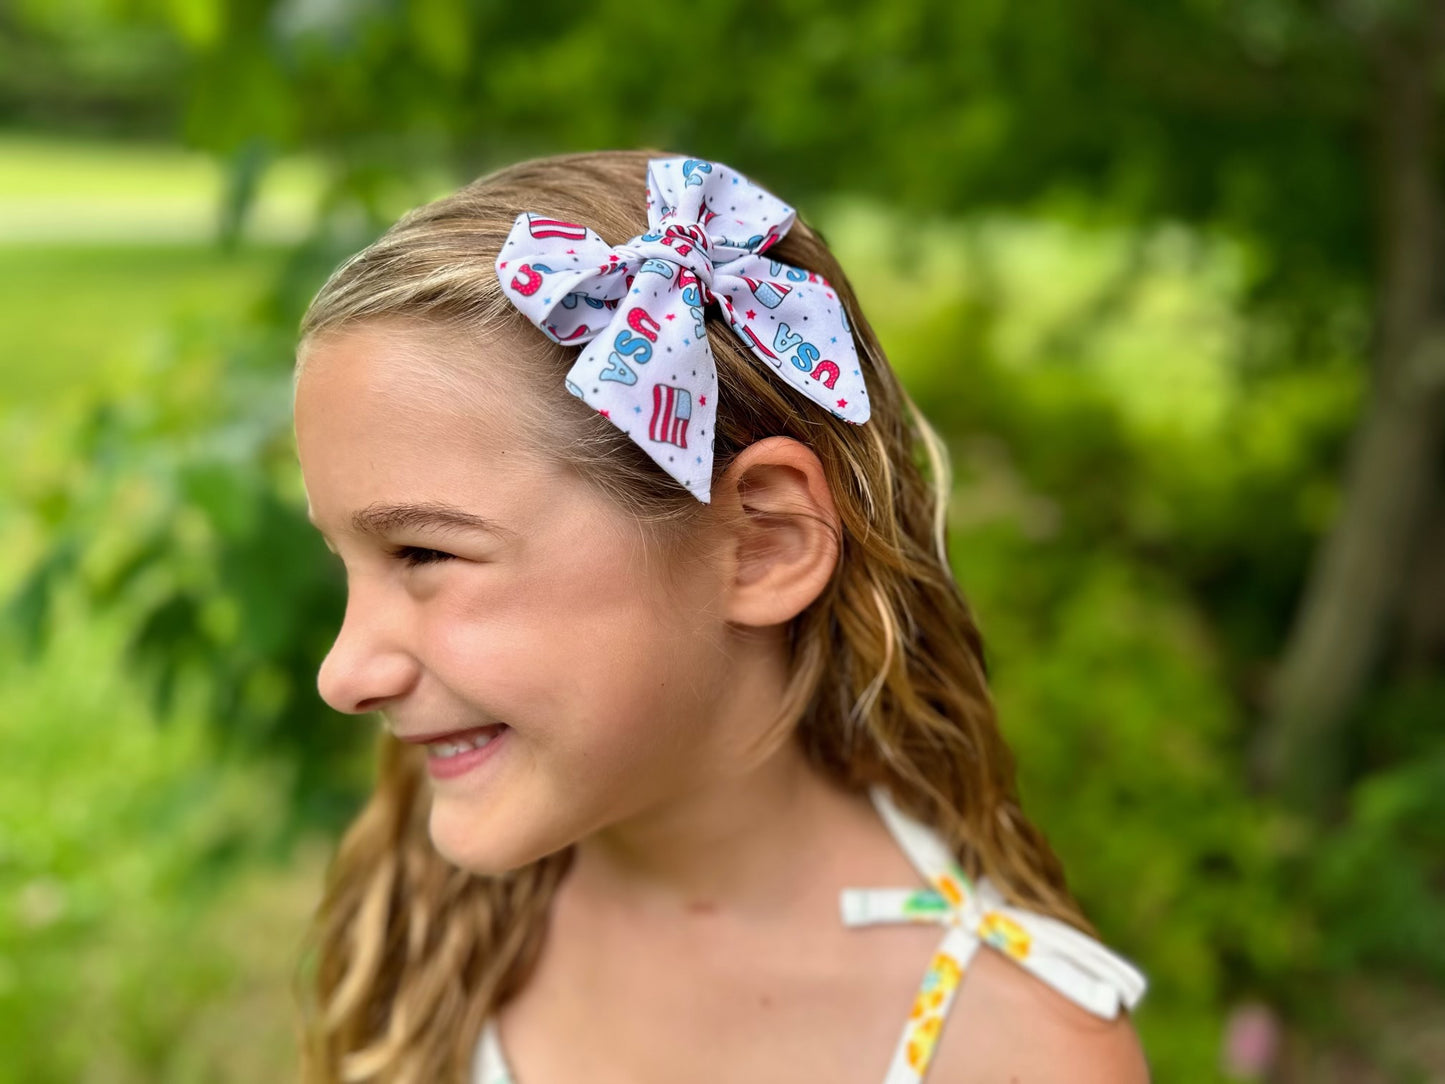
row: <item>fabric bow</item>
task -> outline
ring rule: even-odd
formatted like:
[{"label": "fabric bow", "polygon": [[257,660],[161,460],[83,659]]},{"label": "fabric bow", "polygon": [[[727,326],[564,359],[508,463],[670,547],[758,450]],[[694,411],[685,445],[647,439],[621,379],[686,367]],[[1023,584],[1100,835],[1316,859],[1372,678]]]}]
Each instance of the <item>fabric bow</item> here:
[{"label": "fabric bow", "polygon": [[795,222],[795,210],[724,164],[673,157],[649,161],[647,192],[648,231],[614,248],[589,228],[527,211],[518,216],[496,263],[506,297],[555,342],[586,344],[567,376],[567,388],[632,437],[663,469],[705,504],[710,501],[718,375],[704,325],[705,306],[716,300],[735,333],[787,383],[844,420],[860,425],[869,418],[869,404],[847,315],[830,284],[819,275],[768,258],[764,254]]}]

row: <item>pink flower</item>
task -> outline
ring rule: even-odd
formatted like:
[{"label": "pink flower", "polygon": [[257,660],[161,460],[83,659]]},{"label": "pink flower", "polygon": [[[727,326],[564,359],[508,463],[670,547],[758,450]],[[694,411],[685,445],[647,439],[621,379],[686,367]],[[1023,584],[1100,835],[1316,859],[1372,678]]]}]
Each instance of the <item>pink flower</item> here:
[{"label": "pink flower", "polygon": [[1231,1079],[1242,1081],[1265,1080],[1277,1060],[1281,1043],[1281,1026],[1273,1010],[1261,1003],[1247,1003],[1232,1010],[1225,1023],[1221,1054],[1222,1071]]}]

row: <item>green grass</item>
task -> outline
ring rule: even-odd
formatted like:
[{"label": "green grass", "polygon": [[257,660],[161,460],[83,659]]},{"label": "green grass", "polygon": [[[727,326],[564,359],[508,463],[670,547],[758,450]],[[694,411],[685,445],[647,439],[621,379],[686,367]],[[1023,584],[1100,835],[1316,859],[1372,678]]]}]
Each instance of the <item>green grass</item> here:
[{"label": "green grass", "polygon": [[227,254],[214,242],[223,185],[221,169],[209,158],[174,147],[73,142],[0,133],[0,361],[0,414],[38,420],[50,405],[121,388],[160,335],[183,319],[238,320],[255,301],[278,264],[280,236],[297,234],[321,184],[314,163],[283,161],[268,176],[255,207],[260,237]]},{"label": "green grass", "polygon": [[[207,241],[214,235],[225,187],[225,170],[209,157],[175,147],[138,144],[87,143],[0,133],[0,244],[24,239],[46,241]],[[313,160],[292,158],[275,161],[264,173],[248,228],[250,236],[274,240],[293,238],[306,229],[322,186],[321,166]]]},{"label": "green grass", "polygon": [[[114,201],[155,202],[212,202],[224,189],[224,170],[212,156],[164,143],[99,143],[30,134],[0,132],[0,203],[31,200],[91,202],[114,206]],[[268,171],[262,190],[262,201],[312,204],[321,185],[321,170],[314,159],[291,158],[278,160]]]},{"label": "green grass", "polygon": [[[211,156],[167,144],[110,143],[85,142],[33,135],[0,133],[0,201],[30,197],[93,199],[100,197],[185,201],[211,198],[221,192],[222,170]],[[263,190],[265,199],[305,201],[314,198],[321,179],[316,162],[292,157],[276,163]]]},{"label": "green grass", "polygon": [[[0,134],[0,427],[0,491],[31,494],[64,469],[76,470],[68,433],[86,406],[123,397],[166,351],[166,342],[179,325],[200,324],[222,328],[239,324],[264,293],[278,269],[284,248],[277,239],[244,241],[232,251],[223,251],[214,238],[222,173],[210,159],[177,148],[68,142]],[[302,162],[282,163],[264,188],[257,208],[264,235],[296,231],[319,186],[314,167]],[[17,569],[36,550],[36,524],[14,516],[0,516],[0,590],[13,581]]]},{"label": "green grass", "polygon": [[249,248],[228,256],[209,244],[161,245],[66,244],[0,245],[0,324],[5,328],[0,394],[9,410],[44,411],[48,404],[80,394],[107,393],[119,388],[157,337],[178,320],[193,318],[224,320],[239,318],[256,301],[279,262],[277,249]]},{"label": "green grass", "polygon": [[220,191],[220,172],[210,156],[167,145],[85,142],[27,134],[0,134],[0,200],[33,197],[89,199],[104,196],[156,199],[196,199]]},{"label": "green grass", "polygon": [[[277,248],[244,248],[228,255],[212,244],[139,245],[67,244],[0,245],[0,452],[0,491],[25,498],[46,491],[55,481],[85,468],[74,456],[75,424],[99,403],[135,400],[134,387],[155,380],[155,365],[164,363],[176,328],[189,324],[221,328],[238,325],[265,292],[282,258]],[[33,517],[8,508],[0,517],[0,595],[15,582],[20,568],[41,551],[45,528]]]}]

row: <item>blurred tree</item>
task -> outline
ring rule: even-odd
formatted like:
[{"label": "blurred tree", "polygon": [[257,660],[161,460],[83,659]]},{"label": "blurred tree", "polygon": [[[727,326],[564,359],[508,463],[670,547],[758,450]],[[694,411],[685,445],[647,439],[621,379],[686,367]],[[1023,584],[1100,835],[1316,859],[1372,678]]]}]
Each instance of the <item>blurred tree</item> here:
[{"label": "blurred tree", "polygon": [[183,110],[178,83],[186,58],[173,34],[153,23],[122,20],[123,6],[84,0],[18,0],[0,5],[0,125],[48,130],[141,134],[162,138],[173,132]]},{"label": "blurred tree", "polygon": [[[1445,296],[1442,292],[1441,244],[1445,239],[1439,156],[1439,73],[1445,42],[1445,5],[1434,3],[1383,11],[1359,36],[1373,75],[1370,116],[1377,147],[1372,159],[1377,212],[1377,288],[1373,391],[1351,446],[1339,515],[1316,560],[1277,679],[1272,713],[1260,734],[1260,765],[1266,778],[1306,807],[1316,807],[1335,794],[1341,773],[1341,733],[1404,606],[1412,570],[1426,583],[1440,575],[1441,554],[1424,543],[1438,528],[1430,516],[1439,497],[1442,434],[1445,430]],[[1405,627],[1418,647],[1445,616],[1445,592],[1419,595]]]},{"label": "blurred tree", "polygon": [[1445,604],[1418,598],[1402,626],[1403,590],[1437,478],[1442,429],[1436,269],[1439,226],[1434,132],[1440,5],[1422,0],[1183,0],[1161,5],[1118,0],[1041,0],[1037,3],[781,4],[762,12],[737,0],[692,7],[682,23],[616,0],[547,12],[484,0],[213,0],[97,0],[92,12],[126,27],[161,28],[185,55],[187,133],[231,162],[231,228],[239,229],[259,179],[274,156],[298,149],[326,156],[334,173],[319,233],[273,313],[279,327],[291,327],[318,267],[357,241],[392,212],[399,180],[432,169],[454,178],[532,153],[620,144],[681,148],[731,161],[763,182],[805,197],[840,191],[874,194],[925,217],[1051,201],[1121,221],[1185,220],[1247,239],[1256,259],[1247,302],[1286,339],[1257,347],[1254,367],[1307,366],[1357,333],[1341,311],[1371,312],[1374,388],[1345,460],[1339,509],[1308,578],[1258,736],[1258,766],[1264,781],[1311,809],[1339,795],[1346,728],[1389,637],[1406,628],[1426,650]]}]

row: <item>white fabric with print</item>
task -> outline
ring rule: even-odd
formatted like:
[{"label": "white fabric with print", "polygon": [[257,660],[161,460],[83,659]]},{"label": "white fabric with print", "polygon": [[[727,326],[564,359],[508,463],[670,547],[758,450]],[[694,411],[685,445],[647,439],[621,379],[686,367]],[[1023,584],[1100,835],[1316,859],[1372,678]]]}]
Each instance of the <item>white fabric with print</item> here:
[{"label": "white fabric with print", "polygon": [[653,460],[705,504],[710,498],[718,382],[704,318],[708,306],[716,301],[735,334],[787,384],[845,421],[861,425],[871,410],[848,317],[831,284],[817,274],[776,261],[765,254],[795,223],[795,210],[722,163],[675,157],[650,161],[646,194],[649,231],[613,248],[587,226],[527,211],[518,216],[496,262],[504,295],[551,339],[562,344],[586,344],[567,376],[567,388],[628,434]]}]

